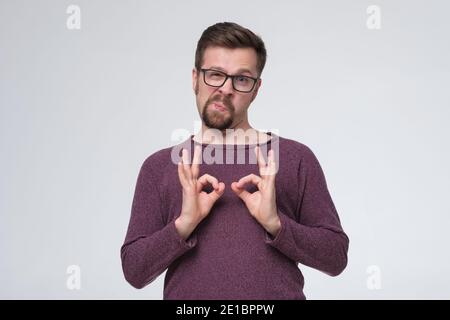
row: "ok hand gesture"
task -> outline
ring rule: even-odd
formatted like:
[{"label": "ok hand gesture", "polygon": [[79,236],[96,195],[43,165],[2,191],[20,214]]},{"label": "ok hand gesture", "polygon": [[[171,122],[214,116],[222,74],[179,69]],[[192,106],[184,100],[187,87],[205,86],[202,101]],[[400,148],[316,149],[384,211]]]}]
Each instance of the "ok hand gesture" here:
[{"label": "ok hand gesture", "polygon": [[[231,184],[232,189],[245,203],[250,213],[264,228],[268,232],[275,237],[281,227],[281,223],[277,212],[276,199],[275,179],[276,173],[276,165],[274,155],[274,151],[271,149],[268,154],[268,163],[266,164],[261,151],[258,145],[255,149],[260,176],[254,174],[250,174],[241,178],[240,180]],[[244,186],[249,183],[252,183],[257,186],[258,191],[251,193],[245,190]]]},{"label": "ok hand gesture", "polygon": [[[182,160],[178,164],[178,172],[179,178],[182,188],[182,206],[181,213],[175,222],[179,234],[185,239],[190,235],[195,228],[209,213],[214,204],[224,192],[225,186],[223,182],[219,183],[216,178],[208,174],[203,174],[199,179],[199,165],[201,158],[201,146],[195,146],[194,153],[193,162],[191,166],[187,149],[182,149]],[[211,184],[215,190],[209,193],[202,191],[203,187],[208,184]]]}]

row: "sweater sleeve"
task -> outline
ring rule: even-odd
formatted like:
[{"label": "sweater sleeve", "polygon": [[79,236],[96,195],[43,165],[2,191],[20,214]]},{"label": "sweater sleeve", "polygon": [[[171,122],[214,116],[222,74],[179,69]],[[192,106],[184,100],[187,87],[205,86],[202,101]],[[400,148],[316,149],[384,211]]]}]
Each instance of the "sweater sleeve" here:
[{"label": "sweater sleeve", "polygon": [[163,208],[165,207],[161,200],[160,193],[158,189],[158,179],[164,170],[156,165],[152,163],[151,156],[143,163],[138,176],[131,211],[130,219],[127,232],[124,243],[121,248],[121,255],[122,267],[125,278],[132,286],[139,289],[144,287],[155,279],[177,258],[195,246],[197,241],[195,233],[185,240],[178,234],[175,225],[175,219],[165,224]]},{"label": "sweater sleeve", "polygon": [[266,232],[266,242],[274,247],[294,261],[319,270],[331,276],[337,276],[344,270],[347,264],[347,256],[349,241],[341,226],[339,217],[327,187],[323,171],[317,159],[311,150],[306,146],[306,152],[302,159],[298,170],[299,192],[299,203],[296,216],[299,221],[294,220],[277,208],[281,223],[281,227],[277,234],[274,238]]}]

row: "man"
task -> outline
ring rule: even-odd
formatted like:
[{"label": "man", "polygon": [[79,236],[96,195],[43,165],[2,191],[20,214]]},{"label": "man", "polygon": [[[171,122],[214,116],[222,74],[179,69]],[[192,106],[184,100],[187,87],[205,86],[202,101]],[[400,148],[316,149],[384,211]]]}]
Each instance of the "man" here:
[{"label": "man", "polygon": [[348,238],[342,229],[338,215],[328,190],[321,166],[312,151],[304,144],[281,137],[271,132],[259,132],[250,126],[247,112],[261,85],[261,75],[266,61],[266,50],[261,38],[238,24],[225,22],[216,24],[206,29],[198,42],[192,78],[196,101],[202,124],[200,132],[178,145],[158,151],[145,160],[138,176],[127,235],[121,250],[122,265],[126,280],[135,288],[143,288],[167,269],[164,285],[164,299],[306,299],[303,291],[304,281],[298,263],[315,268],[332,276],[340,274],[347,265]]}]

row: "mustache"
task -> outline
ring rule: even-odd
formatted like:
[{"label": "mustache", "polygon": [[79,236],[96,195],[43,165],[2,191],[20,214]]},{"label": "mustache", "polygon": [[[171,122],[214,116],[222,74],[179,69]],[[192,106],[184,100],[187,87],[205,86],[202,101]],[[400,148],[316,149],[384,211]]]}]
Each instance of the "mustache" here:
[{"label": "mustache", "polygon": [[210,105],[211,103],[216,102],[216,101],[221,103],[226,107],[229,109],[234,110],[234,107],[232,103],[230,98],[225,96],[215,96],[208,100],[207,104],[205,105]]}]

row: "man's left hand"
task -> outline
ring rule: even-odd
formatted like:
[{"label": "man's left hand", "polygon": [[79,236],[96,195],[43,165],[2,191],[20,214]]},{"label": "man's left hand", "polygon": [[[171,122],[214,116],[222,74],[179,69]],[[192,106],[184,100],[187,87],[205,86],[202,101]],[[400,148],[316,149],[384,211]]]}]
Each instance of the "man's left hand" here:
[{"label": "man's left hand", "polygon": [[[268,232],[274,237],[275,237],[281,227],[281,223],[277,212],[276,199],[275,178],[277,169],[274,156],[274,152],[271,148],[268,153],[268,162],[266,163],[261,151],[259,147],[256,145],[255,150],[260,176],[254,174],[250,174],[241,178],[238,182],[233,182],[231,185],[232,190],[244,201],[250,213],[264,228]],[[253,193],[248,192],[244,187],[247,183],[252,183],[257,186],[258,190]]]}]

